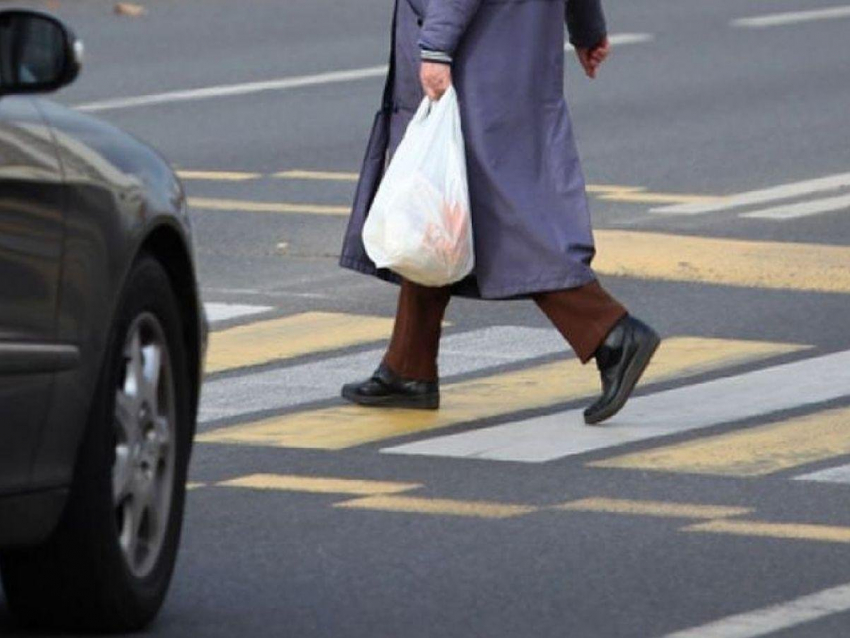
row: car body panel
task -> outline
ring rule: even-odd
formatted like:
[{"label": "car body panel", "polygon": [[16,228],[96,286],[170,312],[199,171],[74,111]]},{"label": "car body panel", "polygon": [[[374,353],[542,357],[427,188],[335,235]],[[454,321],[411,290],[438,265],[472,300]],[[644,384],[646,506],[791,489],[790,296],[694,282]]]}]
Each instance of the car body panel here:
[{"label": "car body panel", "polygon": [[[146,238],[157,228],[166,227],[178,237],[184,251],[191,251],[191,227],[185,209],[185,196],[181,185],[166,161],[148,146],[105,122],[46,101],[40,101],[40,107],[54,130],[67,191],[66,234],[64,265],[60,286],[57,332],[59,340],[71,340],[80,345],[81,361],[77,369],[57,374],[52,402],[32,476],[34,486],[49,487],[66,484],[71,480],[72,460],[82,434],[82,428],[69,427],[68,422],[85,423],[98,378],[123,284]],[[196,307],[199,303],[196,293],[192,302]]]},{"label": "car body panel", "polygon": [[51,391],[57,342],[56,325],[64,229],[64,190],[62,174],[51,131],[31,98],[3,97],[0,101],[0,495],[29,487],[29,472]]},{"label": "car body panel", "polygon": [[[76,468],[75,461],[101,371],[122,289],[132,266],[142,249],[154,252],[169,272],[178,291],[187,342],[195,343],[189,354],[197,360],[190,367],[195,371],[195,404],[199,390],[205,325],[193,264],[190,223],[183,188],[166,161],[145,144],[105,122],[41,99],[36,105],[50,125],[62,173],[65,217],[62,269],[58,279],[55,342],[79,347],[79,357],[75,366],[54,373],[52,388],[28,477],[28,489],[33,494],[54,494],[70,485]],[[41,520],[22,531],[0,521],[0,548],[6,539],[35,536],[31,542],[36,542],[53,528],[61,512],[44,505],[56,501],[42,498],[36,509]]]}]

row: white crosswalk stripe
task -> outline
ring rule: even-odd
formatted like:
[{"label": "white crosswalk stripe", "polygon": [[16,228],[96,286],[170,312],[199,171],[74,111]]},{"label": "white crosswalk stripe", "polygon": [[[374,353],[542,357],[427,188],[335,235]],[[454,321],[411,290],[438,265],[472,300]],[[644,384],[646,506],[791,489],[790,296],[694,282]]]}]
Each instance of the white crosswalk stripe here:
[{"label": "white crosswalk stripe", "polygon": [[850,484],[850,464],[839,466],[797,476],[795,480],[809,481],[827,483],[833,483]]},{"label": "white crosswalk stripe", "polygon": [[[204,387],[200,412],[200,423],[261,411],[286,408],[339,396],[341,384],[367,377],[380,361],[384,352],[382,348],[299,365],[208,382]],[[444,378],[530,360],[561,352],[566,353],[566,346],[558,333],[549,329],[506,326],[488,328],[447,336],[441,345],[440,356],[440,371]]]},{"label": "white crosswalk stripe", "polygon": [[[745,192],[707,202],[686,203],[652,208],[650,212],[654,214],[687,216],[721,212],[738,211],[743,217],[782,220],[803,217],[846,209],[850,209],[850,195],[845,191],[850,188],[850,172]],[[836,193],[836,196],[821,197],[821,194]],[[746,210],[758,206],[764,206],[758,210]],[[799,202],[800,198],[809,198]]]},{"label": "white crosswalk stripe", "polygon": [[[615,456],[595,465],[635,469],[641,467],[663,471],[709,472],[689,465],[688,451],[663,443],[636,454],[613,451],[621,446],[760,417],[772,420],[776,413],[812,405],[820,429],[828,411],[818,413],[818,404],[850,397],[850,351],[813,357],[633,398],[622,413],[601,427],[585,427],[581,408],[443,436],[424,430],[418,440],[381,449],[383,453],[530,463],[540,463],[610,449]],[[319,409],[338,398],[341,385],[368,375],[383,355],[383,346],[301,363],[282,363],[270,369],[241,373],[236,367],[231,374],[205,382],[199,416],[202,431],[226,420],[242,423],[260,415],[305,406],[310,415],[309,403],[320,403]],[[500,370],[524,369],[529,363],[569,352],[559,334],[548,328],[496,326],[447,335],[441,344],[440,369],[442,379],[486,372],[496,380],[504,374]],[[268,306],[219,303],[208,303],[205,308],[213,325],[245,319],[247,329],[257,321],[255,317],[275,310]],[[801,469],[796,479],[813,483],[850,484],[850,464],[810,472]],[[839,459],[850,444],[838,431],[824,451],[815,449],[815,460]],[[704,450],[711,436],[700,435],[688,441]],[[750,422],[740,432],[757,431]],[[722,461],[718,474],[734,461]],[[713,450],[723,443],[712,441]],[[751,465],[761,461],[747,459]]]},{"label": "white crosswalk stripe", "polygon": [[534,463],[544,462],[597,450],[769,414],[802,406],[815,404],[850,395],[850,350],[781,365],[632,399],[623,412],[603,427],[585,428],[581,410],[574,410],[383,449],[386,453],[468,458]]},{"label": "white crosswalk stripe", "polygon": [[239,304],[210,302],[206,302],[204,305],[208,320],[213,324],[263,313],[273,310],[274,307]]},{"label": "white crosswalk stripe", "polygon": [[779,220],[806,217],[822,213],[845,210],[850,212],[850,195],[844,195],[835,197],[819,199],[769,208],[742,214],[741,216],[746,218],[773,219]]}]

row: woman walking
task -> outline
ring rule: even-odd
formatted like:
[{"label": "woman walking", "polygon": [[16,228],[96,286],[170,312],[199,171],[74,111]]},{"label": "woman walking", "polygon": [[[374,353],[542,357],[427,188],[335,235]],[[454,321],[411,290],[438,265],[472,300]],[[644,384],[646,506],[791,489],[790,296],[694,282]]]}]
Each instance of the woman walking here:
[{"label": "woman walking", "polygon": [[[598,0],[396,0],[393,28],[393,51],[382,107],[373,128],[340,261],[342,266],[401,284],[394,330],[385,358],[368,380],[343,386],[344,398],[366,406],[435,409],[440,405],[437,360],[442,318],[452,295],[491,299],[531,298],[566,339],[584,364],[594,358],[601,374],[602,394],[584,413],[587,424],[601,423],[621,410],[661,341],[652,329],[635,318],[599,284],[591,268],[594,249],[585,185],[564,96],[564,17],[581,66],[592,79],[609,52],[604,13]],[[390,271],[377,269],[366,254],[360,234],[387,159],[395,150],[424,94],[436,101],[452,84],[458,93],[466,150],[476,265],[472,275],[451,287],[429,288],[402,279]]]}]

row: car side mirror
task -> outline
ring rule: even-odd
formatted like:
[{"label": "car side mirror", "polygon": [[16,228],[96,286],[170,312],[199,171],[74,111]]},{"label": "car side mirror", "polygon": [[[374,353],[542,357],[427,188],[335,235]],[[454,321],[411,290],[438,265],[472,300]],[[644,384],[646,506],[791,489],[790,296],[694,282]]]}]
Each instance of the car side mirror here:
[{"label": "car side mirror", "polygon": [[83,50],[82,42],[77,39],[71,30],[58,19],[47,13],[27,10],[2,10],[0,14],[0,95],[51,92],[71,83],[77,76],[81,67]]}]

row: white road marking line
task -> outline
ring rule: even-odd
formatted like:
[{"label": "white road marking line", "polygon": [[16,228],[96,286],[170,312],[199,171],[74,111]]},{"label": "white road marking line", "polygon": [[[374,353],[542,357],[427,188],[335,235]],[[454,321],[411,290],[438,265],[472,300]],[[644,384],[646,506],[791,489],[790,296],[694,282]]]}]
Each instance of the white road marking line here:
[{"label": "white road marking line", "polygon": [[815,21],[845,18],[850,17],[850,6],[839,6],[828,8],[804,11],[776,13],[737,19],[732,21],[732,26],[743,28],[764,28]]},{"label": "white road marking line", "polygon": [[764,209],[742,214],[741,217],[747,218],[770,219],[777,219],[781,220],[805,217],[823,213],[844,210],[850,210],[850,195],[844,195],[835,197],[818,199],[809,201]]},{"label": "white road marking line", "polygon": [[[621,33],[619,34],[613,34],[609,36],[609,44],[613,47],[651,42],[656,38],[653,34],[645,33]],[[565,51],[571,51],[575,49],[571,44],[567,43],[565,46]]]},{"label": "white road marking line", "polygon": [[359,180],[359,173],[355,172],[325,171],[313,171],[307,170],[295,169],[276,173],[272,176],[280,179],[303,180],[330,181],[342,181],[355,182]]},{"label": "white road marking line", "polygon": [[[387,65],[382,65],[349,70],[329,72],[311,75],[289,77],[263,81],[214,86],[103,100],[79,104],[73,107],[85,112],[96,112],[191,101],[272,91],[280,91],[311,86],[350,82],[385,76],[388,69]],[[650,41],[655,38],[652,34],[637,33],[612,34],[609,39],[613,47]]]},{"label": "white road marking line", "polygon": [[274,308],[270,306],[263,306],[210,302],[204,304],[208,320],[212,323],[227,321],[227,320],[259,314],[273,310]]},{"label": "white road marking line", "polygon": [[393,453],[448,457],[475,458],[532,463],[544,462],[597,450],[684,432],[815,404],[850,395],[850,350],[781,365],[631,399],[622,413],[601,427],[588,427],[583,424],[582,410],[574,410],[389,448],[381,451]]},{"label": "white road marking line", "polygon": [[802,475],[795,477],[796,480],[832,483],[841,483],[850,484],[850,464],[841,466],[830,468]]},{"label": "white road marking line", "polygon": [[230,171],[187,170],[176,170],[177,174],[180,179],[186,181],[194,180],[205,181],[214,181],[237,182],[253,180],[261,178],[263,174],[257,173]]},{"label": "white road marking line", "polygon": [[801,624],[850,610],[850,584],[846,584],[795,599],[790,601],[735,615],[701,626],[669,634],[663,638],[756,638],[797,626]]},{"label": "white road marking line", "polygon": [[170,103],[174,103],[271,91],[280,91],[311,86],[357,81],[369,78],[386,76],[387,70],[386,65],[364,68],[263,81],[228,85],[222,85],[193,89],[176,91],[99,101],[76,105],[76,109],[87,112],[98,112]]},{"label": "white road marking line", "polygon": [[653,213],[686,215],[725,211],[740,207],[781,201],[815,193],[830,191],[850,187],[850,172],[815,179],[781,185],[765,189],[741,193],[720,199],[714,202],[682,204],[653,208],[649,211]]},{"label": "white road marking line", "polygon": [[[202,396],[199,421],[204,422],[267,410],[287,408],[314,401],[325,400],[339,396],[341,386],[345,383],[368,377],[381,360],[384,352],[382,348],[299,365],[205,382]],[[447,336],[440,346],[440,373],[445,377],[477,371],[567,351],[565,344],[558,333],[549,329],[508,326],[498,326]]]}]

